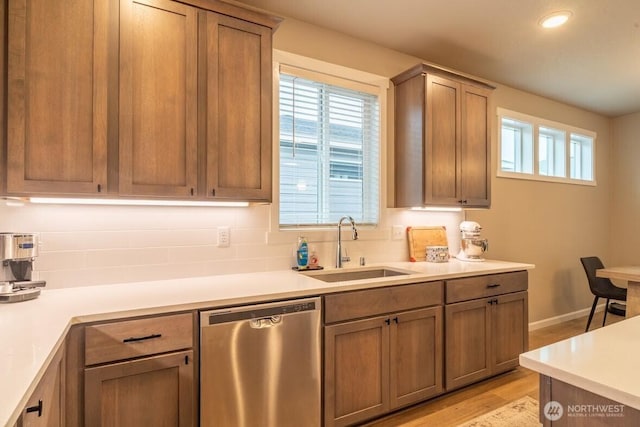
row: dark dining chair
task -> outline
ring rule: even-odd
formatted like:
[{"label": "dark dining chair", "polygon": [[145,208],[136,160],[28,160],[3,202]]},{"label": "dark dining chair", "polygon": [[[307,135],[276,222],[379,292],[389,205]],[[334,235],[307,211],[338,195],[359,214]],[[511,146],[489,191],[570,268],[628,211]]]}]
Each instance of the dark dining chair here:
[{"label": "dark dining chair", "polygon": [[605,325],[607,313],[610,308],[610,300],[626,301],[627,297],[627,289],[616,286],[607,278],[596,277],[596,270],[604,268],[604,265],[597,256],[579,258],[580,259],[586,273],[590,289],[594,297],[593,303],[586,327],[585,332],[588,332],[599,298],[606,298],[606,304],[602,326]]}]

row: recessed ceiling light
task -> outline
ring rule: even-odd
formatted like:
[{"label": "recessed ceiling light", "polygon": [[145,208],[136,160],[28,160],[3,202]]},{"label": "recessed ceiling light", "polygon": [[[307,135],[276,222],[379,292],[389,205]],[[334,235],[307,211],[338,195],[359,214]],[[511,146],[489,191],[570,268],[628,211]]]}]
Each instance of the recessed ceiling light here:
[{"label": "recessed ceiling light", "polygon": [[540,19],[539,24],[544,28],[555,28],[560,26],[566,23],[572,16],[572,12],[568,10],[555,12],[544,17]]}]

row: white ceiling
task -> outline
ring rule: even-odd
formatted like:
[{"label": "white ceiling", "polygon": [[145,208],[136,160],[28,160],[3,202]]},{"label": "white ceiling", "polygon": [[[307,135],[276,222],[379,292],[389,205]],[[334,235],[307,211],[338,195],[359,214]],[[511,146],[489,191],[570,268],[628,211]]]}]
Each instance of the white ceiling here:
[{"label": "white ceiling", "polygon": [[[284,17],[290,17],[343,33],[450,68],[557,100],[612,117],[640,111],[640,0],[263,0],[238,0],[244,3]],[[565,26],[554,30],[544,30],[537,23],[544,14],[563,9],[571,10],[574,16]]]}]

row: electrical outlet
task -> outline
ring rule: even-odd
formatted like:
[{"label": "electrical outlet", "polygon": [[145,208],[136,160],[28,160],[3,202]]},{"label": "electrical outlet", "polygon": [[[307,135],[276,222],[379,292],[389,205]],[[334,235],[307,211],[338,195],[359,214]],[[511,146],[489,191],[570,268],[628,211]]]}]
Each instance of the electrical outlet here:
[{"label": "electrical outlet", "polygon": [[230,245],[230,230],[228,226],[217,227],[217,246],[220,247],[229,247]]},{"label": "electrical outlet", "polygon": [[405,227],[401,225],[393,225],[392,228],[392,240],[401,240],[405,237],[404,236]]}]

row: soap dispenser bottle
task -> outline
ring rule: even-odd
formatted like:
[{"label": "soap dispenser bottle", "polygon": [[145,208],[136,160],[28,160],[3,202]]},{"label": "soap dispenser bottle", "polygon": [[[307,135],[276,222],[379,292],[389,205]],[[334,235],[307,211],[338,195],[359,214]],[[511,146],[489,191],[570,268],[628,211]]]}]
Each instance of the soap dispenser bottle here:
[{"label": "soap dispenser bottle", "polygon": [[296,255],[297,261],[297,266],[299,270],[306,269],[309,264],[309,252],[308,243],[305,237],[300,236],[298,239],[297,251]]}]

